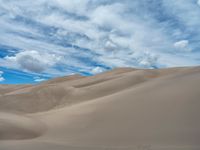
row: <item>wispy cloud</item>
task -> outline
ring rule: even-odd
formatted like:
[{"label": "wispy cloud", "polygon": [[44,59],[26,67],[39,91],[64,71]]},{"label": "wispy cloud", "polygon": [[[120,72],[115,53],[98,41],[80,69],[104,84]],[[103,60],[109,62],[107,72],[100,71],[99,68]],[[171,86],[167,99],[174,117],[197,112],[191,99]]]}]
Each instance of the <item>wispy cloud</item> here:
[{"label": "wispy cloud", "polygon": [[[32,72],[50,74],[54,76],[79,72],[93,74],[115,67],[121,67],[126,66],[150,68],[190,65],[196,65],[200,64],[200,54],[199,47],[200,31],[199,27],[200,23],[200,6],[198,0],[185,1],[181,0],[160,0],[162,1],[152,0],[148,1],[144,0],[126,0],[122,1],[118,0],[46,0],[35,0],[31,2],[24,0],[15,1],[5,0],[0,0],[0,44],[17,49],[12,55],[4,55],[0,58],[1,66],[11,68]],[[1,54],[6,50],[0,46]]]}]

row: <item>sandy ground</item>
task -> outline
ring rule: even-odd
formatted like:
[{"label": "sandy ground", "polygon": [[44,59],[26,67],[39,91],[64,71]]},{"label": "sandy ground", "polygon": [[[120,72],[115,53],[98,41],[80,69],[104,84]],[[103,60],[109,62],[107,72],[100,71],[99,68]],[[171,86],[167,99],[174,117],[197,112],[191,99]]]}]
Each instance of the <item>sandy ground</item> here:
[{"label": "sandy ground", "polygon": [[121,68],[117,69],[91,77],[84,77],[76,75],[54,79],[35,85],[0,85],[0,150],[200,150],[200,67],[188,67],[184,68],[175,68],[155,70],[146,70],[127,68]]}]

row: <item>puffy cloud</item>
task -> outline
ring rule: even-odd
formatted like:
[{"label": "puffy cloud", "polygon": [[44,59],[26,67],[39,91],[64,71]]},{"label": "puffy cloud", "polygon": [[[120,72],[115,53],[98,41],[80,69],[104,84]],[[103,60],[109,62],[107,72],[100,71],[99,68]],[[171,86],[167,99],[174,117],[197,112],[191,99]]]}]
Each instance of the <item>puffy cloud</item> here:
[{"label": "puffy cloud", "polygon": [[158,59],[158,55],[153,54],[147,51],[145,51],[142,55],[140,54],[142,56],[138,58],[138,63],[143,67],[148,68],[152,68],[157,67]]},{"label": "puffy cloud", "polygon": [[2,77],[0,77],[0,82],[4,81],[5,79]]},{"label": "puffy cloud", "polygon": [[189,45],[189,41],[187,40],[180,40],[182,41],[178,41],[174,43],[174,47],[179,50],[184,51],[190,52],[192,50],[188,47]]},{"label": "puffy cloud", "polygon": [[3,77],[2,76],[4,72],[2,71],[0,71],[0,82],[4,81],[6,79]]},{"label": "puffy cloud", "polygon": [[[19,65],[22,69],[33,72],[40,73],[44,71],[50,67],[54,66],[54,65],[62,58],[57,56],[54,54],[40,53],[37,51],[33,51],[34,50],[30,51],[25,51],[18,53],[14,56],[6,57],[6,61],[10,62],[11,63],[10,65],[14,64]],[[16,65],[12,65],[14,66]]]},{"label": "puffy cloud", "polygon": [[103,73],[101,72],[105,71],[105,69],[101,67],[97,66],[98,67],[93,68],[91,72],[94,74]]}]

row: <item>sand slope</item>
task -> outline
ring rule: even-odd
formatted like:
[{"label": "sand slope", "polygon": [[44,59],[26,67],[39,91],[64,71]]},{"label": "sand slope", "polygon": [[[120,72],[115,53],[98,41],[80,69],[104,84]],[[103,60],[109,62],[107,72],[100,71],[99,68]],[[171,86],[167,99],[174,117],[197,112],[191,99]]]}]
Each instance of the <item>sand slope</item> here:
[{"label": "sand slope", "polygon": [[146,70],[127,68],[121,68],[117,69],[91,77],[82,77],[78,75],[67,77],[59,78],[35,85],[1,85],[0,90],[0,150],[36,150],[117,150],[185,150],[200,150],[200,121],[199,117],[200,111],[200,67],[191,67],[189,68],[175,68],[155,70]]}]

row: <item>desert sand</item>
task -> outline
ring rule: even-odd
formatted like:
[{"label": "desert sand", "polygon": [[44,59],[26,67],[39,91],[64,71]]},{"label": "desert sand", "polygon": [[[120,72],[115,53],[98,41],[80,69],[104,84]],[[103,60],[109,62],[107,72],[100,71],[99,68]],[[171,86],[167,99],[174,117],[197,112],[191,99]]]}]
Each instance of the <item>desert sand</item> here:
[{"label": "desert sand", "polygon": [[157,69],[144,69],[120,68],[93,76],[87,77],[76,75],[54,79],[33,85],[0,85],[0,150],[200,150],[200,67],[183,67],[181,68]]}]

